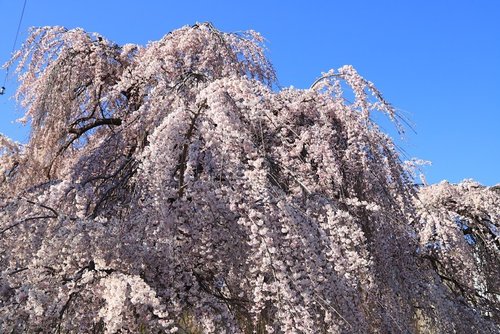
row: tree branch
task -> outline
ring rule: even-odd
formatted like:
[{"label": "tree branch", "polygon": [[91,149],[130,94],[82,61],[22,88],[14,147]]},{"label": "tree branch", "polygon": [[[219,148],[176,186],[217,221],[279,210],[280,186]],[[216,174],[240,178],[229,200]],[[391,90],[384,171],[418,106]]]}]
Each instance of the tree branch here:
[{"label": "tree branch", "polygon": [[13,228],[23,223],[27,222],[31,220],[44,219],[50,219],[57,218],[57,216],[54,216],[48,215],[46,216],[42,216],[30,217],[12,224],[12,225],[9,226],[0,231],[0,235],[4,234],[4,233]]},{"label": "tree branch", "polygon": [[118,126],[122,124],[122,120],[119,118],[106,118],[104,119],[98,119],[96,120],[92,123],[85,126],[81,128],[70,128],[68,132],[74,134],[78,137],[85,133],[86,132],[96,127],[104,125],[113,125]]},{"label": "tree branch", "polygon": [[197,111],[192,118],[190,126],[186,134],[186,142],[183,146],[183,149],[179,161],[178,169],[179,171],[179,185],[178,192],[179,198],[183,196],[185,184],[184,183],[184,176],[187,165],[187,160],[189,147],[189,143],[193,134],[195,127],[196,121],[202,110],[202,109],[206,107],[206,101],[200,105]]}]

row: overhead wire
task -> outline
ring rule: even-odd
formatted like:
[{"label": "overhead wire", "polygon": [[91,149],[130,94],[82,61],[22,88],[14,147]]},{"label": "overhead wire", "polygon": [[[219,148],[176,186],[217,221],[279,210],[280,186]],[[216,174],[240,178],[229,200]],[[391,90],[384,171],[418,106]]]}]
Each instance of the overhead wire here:
[{"label": "overhead wire", "polygon": [[[23,6],[20,17],[18,23],[16,32],[14,42],[12,46],[11,55],[14,53],[17,43],[21,26],[25,11],[27,0],[24,0]],[[7,81],[7,79],[9,72],[9,66],[7,66],[6,70],[2,87],[0,87],[0,94],[4,94],[5,90],[5,86]]]}]

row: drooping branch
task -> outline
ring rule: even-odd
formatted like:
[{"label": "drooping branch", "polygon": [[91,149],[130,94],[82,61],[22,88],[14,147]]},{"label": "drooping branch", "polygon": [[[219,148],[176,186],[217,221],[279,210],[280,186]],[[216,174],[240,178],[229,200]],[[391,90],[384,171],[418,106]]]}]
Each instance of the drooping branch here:
[{"label": "drooping branch", "polygon": [[315,89],[317,85],[321,82],[330,78],[343,78],[343,76],[341,74],[337,73],[331,73],[322,76],[314,81],[309,88],[310,89],[312,90]]}]

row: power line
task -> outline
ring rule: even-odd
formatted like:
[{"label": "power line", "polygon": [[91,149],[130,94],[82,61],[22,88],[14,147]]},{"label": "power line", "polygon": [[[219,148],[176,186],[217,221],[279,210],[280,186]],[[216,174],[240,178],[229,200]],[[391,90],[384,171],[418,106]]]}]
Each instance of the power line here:
[{"label": "power line", "polygon": [[[12,55],[15,50],[16,46],[19,35],[20,30],[24,14],[26,6],[27,0],[24,0],[23,6],[20,18],[18,24],[15,36],[14,42],[12,48],[11,53]],[[7,66],[3,84],[3,85],[0,89],[0,94],[3,94],[5,90],[5,87],[9,71],[9,66],[8,68]]]}]

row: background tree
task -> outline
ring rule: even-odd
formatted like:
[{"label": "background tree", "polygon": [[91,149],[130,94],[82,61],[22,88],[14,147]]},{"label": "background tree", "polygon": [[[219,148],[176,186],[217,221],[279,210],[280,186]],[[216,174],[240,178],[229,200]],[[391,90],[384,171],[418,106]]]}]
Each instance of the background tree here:
[{"label": "background tree", "polygon": [[416,203],[420,218],[419,235],[420,241],[419,254],[424,258],[429,260],[436,272],[442,280],[461,300],[480,312],[484,316],[491,319],[500,325],[500,267],[499,263],[500,247],[500,193],[498,187],[487,188],[471,180],[466,180],[457,185],[452,185],[446,182],[422,188],[419,193]]},{"label": "background tree", "polygon": [[[385,333],[454,332],[494,332],[498,330],[498,286],[486,265],[477,271],[478,284],[462,281],[467,264],[453,267],[453,277],[446,270],[454,260],[439,249],[431,255],[421,250],[431,241],[425,232],[430,220],[417,212],[441,212],[431,199],[435,188],[426,189],[419,200],[390,138],[370,119],[372,112],[381,111],[396,121],[398,116],[373,85],[348,66],[326,73],[307,90],[288,89],[274,90],[275,74],[264,54],[261,35],[252,31],[240,34],[225,34],[206,23],[183,27],[146,46],[130,45],[119,46],[98,35],[59,27],[36,28],[12,61],[18,64],[20,87],[17,95],[32,129],[29,142],[22,146],[0,136],[0,233],[1,237],[0,328],[3,332],[124,332],[305,333],[378,332]],[[498,251],[498,215],[498,194],[486,190],[489,206],[476,202],[481,233],[489,235],[488,253],[491,266]],[[452,235],[462,227],[443,220],[441,236]],[[450,253],[465,246],[457,241],[446,248]],[[349,103],[342,91],[349,88],[355,98]]]}]

